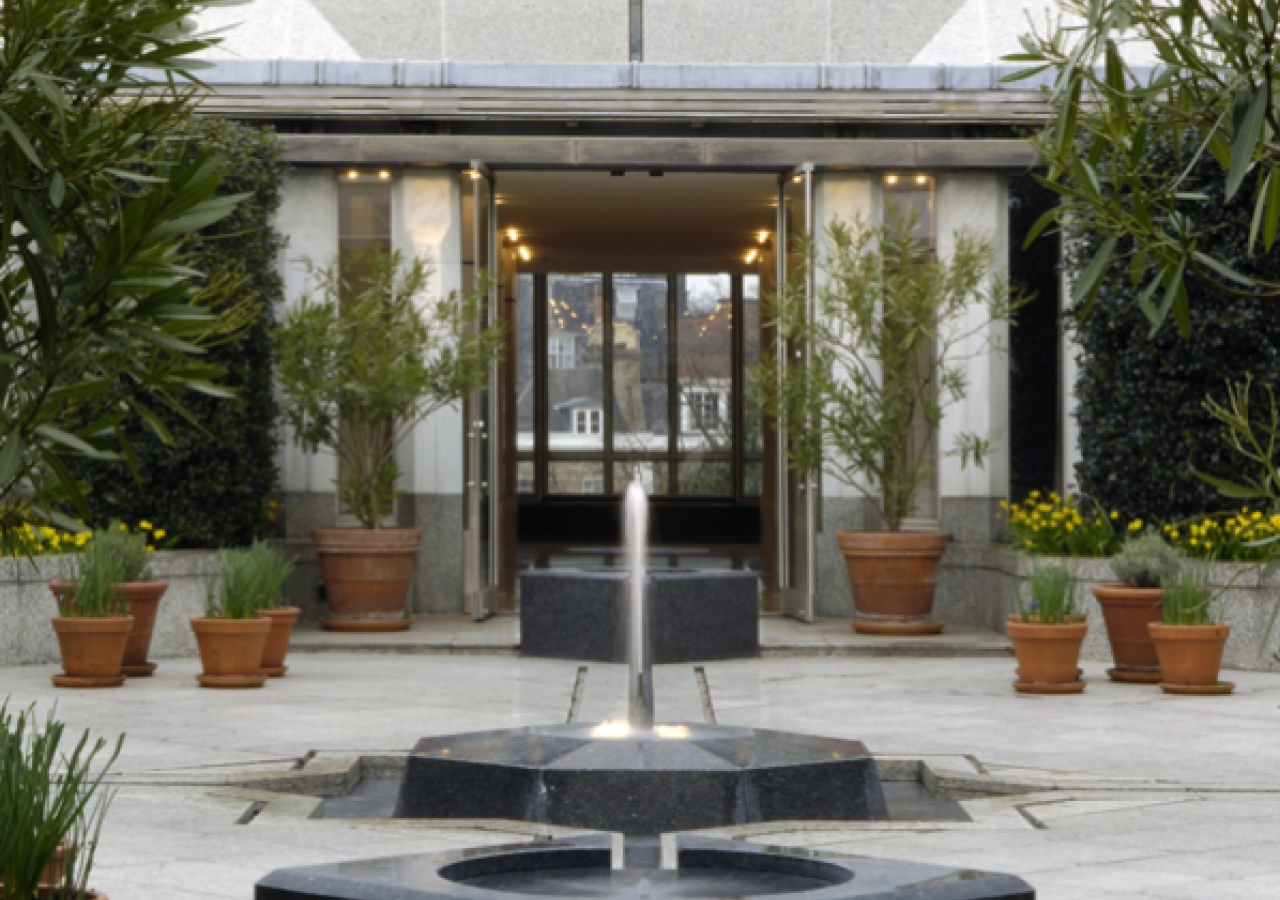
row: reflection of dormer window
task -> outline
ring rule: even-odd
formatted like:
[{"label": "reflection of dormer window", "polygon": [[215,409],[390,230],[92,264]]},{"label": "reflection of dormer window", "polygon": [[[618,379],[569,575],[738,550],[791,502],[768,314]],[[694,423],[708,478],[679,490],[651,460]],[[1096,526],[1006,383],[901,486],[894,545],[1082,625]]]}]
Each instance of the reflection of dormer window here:
[{"label": "reflection of dormer window", "polygon": [[602,431],[601,409],[575,409],[574,414],[574,433],[584,435],[588,434],[597,435]]},{"label": "reflection of dormer window", "polygon": [[572,369],[576,367],[576,342],[574,338],[556,337],[548,338],[548,368],[554,370]]},{"label": "reflection of dormer window", "polygon": [[626,322],[634,322],[636,317],[638,288],[632,287],[624,287],[618,286],[615,291],[616,304],[615,309],[615,317],[617,321]]},{"label": "reflection of dormer window", "polygon": [[582,478],[582,494],[604,494],[604,479],[602,475],[589,475]]},{"label": "reflection of dormer window", "polygon": [[687,405],[684,410],[686,419],[683,431],[690,432],[720,429],[721,423],[720,411],[721,401],[719,393],[708,391],[692,391],[688,393]]}]

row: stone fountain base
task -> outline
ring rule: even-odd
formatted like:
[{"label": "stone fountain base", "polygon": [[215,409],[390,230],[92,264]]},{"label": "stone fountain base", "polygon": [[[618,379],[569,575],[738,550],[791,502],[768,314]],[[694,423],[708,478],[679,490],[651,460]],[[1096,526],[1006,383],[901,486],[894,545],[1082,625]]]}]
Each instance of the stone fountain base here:
[{"label": "stone fountain base", "polygon": [[742,727],[699,724],[645,727],[605,724],[545,726],[429,738],[419,742],[409,758],[395,813],[396,818],[455,819],[508,819],[637,835],[646,835],[772,821],[811,821],[884,820],[889,816],[874,761],[862,743]]},{"label": "stone fountain base", "polygon": [[508,900],[521,896],[618,897],[657,900],[694,897],[712,900],[758,896],[831,900],[1034,900],[1034,891],[1022,880],[1013,876],[882,859],[819,856],[716,839],[681,836],[671,845],[674,858],[664,860],[661,853],[633,853],[629,845],[622,861],[608,834],[567,840],[438,854],[396,857],[273,871],[256,885],[255,900]]}]

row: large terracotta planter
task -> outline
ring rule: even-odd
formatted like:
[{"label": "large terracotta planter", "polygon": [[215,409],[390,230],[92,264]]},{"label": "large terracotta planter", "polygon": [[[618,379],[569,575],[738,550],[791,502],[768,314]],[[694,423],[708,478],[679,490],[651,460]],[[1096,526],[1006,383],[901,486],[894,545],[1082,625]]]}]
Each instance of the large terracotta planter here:
[{"label": "large terracotta planter", "polygon": [[54,686],[88,688],[120,686],[126,680],[121,670],[126,642],[135,622],[131,616],[100,618],[79,618],[54,616],[52,623],[61,651],[64,674],[51,676]]},{"label": "large terracotta planter", "polygon": [[372,632],[407,630],[413,622],[406,612],[408,593],[421,536],[421,528],[364,529],[360,528],[337,528],[333,529],[312,529],[311,534],[319,559],[330,615],[322,620],[322,626],[329,630]]},{"label": "large terracotta planter", "polygon": [[931,619],[939,565],[950,536],[940,532],[897,532],[849,531],[836,534],[839,550],[845,561],[855,604],[854,628],[862,634],[937,634],[943,630],[944,625]]},{"label": "large terracotta planter", "polygon": [[1161,687],[1168,693],[1228,693],[1235,685],[1218,681],[1224,649],[1232,627],[1228,623],[1198,626],[1170,625],[1152,623],[1148,627],[1156,648],[1163,677]]},{"label": "large terracotta planter", "polygon": [[1111,679],[1120,682],[1154,684],[1161,680],[1159,660],[1147,626],[1161,621],[1163,591],[1159,588],[1139,588],[1118,584],[1103,584],[1092,589],[1102,612],[1115,665],[1107,674]]},{"label": "large terracotta planter", "polygon": [[1014,682],[1014,689],[1021,693],[1079,693],[1085,689],[1085,682],[1081,680],[1078,664],[1082,645],[1087,633],[1087,624],[1078,616],[1066,624],[1056,625],[1023,622],[1011,617],[1005,627],[1013,644],[1018,663],[1018,680]]},{"label": "large terracotta planter", "polygon": [[[128,613],[134,618],[134,628],[127,642],[121,672],[128,677],[143,677],[151,675],[158,666],[148,660],[159,602],[169,586],[166,581],[128,582],[116,586],[127,605]],[[77,582],[66,580],[55,580],[50,583],[50,588],[56,597],[74,600]]]},{"label": "large terracotta planter", "polygon": [[203,672],[195,678],[204,687],[227,688],[242,688],[261,687],[269,677],[260,670],[267,638],[272,626],[270,619],[264,618],[242,619],[221,619],[195,617],[189,620],[197,641]]},{"label": "large terracotta planter", "polygon": [[281,677],[286,673],[287,667],[284,663],[287,653],[292,631],[301,611],[299,607],[284,607],[261,610],[258,615],[269,620],[272,625],[267,637],[259,670],[271,677]]}]

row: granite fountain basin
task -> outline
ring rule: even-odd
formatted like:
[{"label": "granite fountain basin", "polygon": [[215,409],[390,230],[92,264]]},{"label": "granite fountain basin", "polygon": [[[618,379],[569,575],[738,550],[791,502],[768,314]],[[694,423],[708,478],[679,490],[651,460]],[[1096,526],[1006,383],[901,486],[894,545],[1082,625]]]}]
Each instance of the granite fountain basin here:
[{"label": "granite fountain basin", "polygon": [[606,898],[611,897],[657,900],[692,898],[704,900],[766,896],[780,900],[907,900],[1034,900],[1034,891],[1018,877],[893,860],[829,856],[695,836],[673,836],[669,842],[627,840],[623,846],[609,835],[590,836],[522,845],[387,858],[273,871],[256,885],[255,900],[516,900],[521,896]]},{"label": "granite fountain basin", "polygon": [[889,816],[874,761],[862,743],[752,728],[703,724],[640,726],[606,723],[531,727],[421,739],[408,759],[394,816],[400,818],[453,819],[507,819],[638,835],[646,835],[769,821],[813,821],[884,820]]}]

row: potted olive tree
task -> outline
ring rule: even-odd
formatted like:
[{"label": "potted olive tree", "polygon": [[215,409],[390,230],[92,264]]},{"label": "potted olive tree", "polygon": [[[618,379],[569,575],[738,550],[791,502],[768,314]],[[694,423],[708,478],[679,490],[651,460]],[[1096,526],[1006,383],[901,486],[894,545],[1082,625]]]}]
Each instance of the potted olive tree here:
[{"label": "potted olive tree", "polygon": [[1017,611],[1009,617],[1006,628],[1014,647],[1018,665],[1014,689],[1020,693],[1041,694],[1081,693],[1085,688],[1078,665],[1082,645],[1087,633],[1087,622],[1077,607],[1077,583],[1062,564],[1038,565],[1033,571],[1026,586],[1029,599],[1024,600],[1022,592],[1017,595]]},{"label": "potted olive tree", "polygon": [[1163,580],[1177,574],[1181,567],[1181,555],[1156,533],[1149,531],[1126,541],[1109,562],[1119,583],[1098,585],[1092,590],[1102,612],[1115,665],[1107,674],[1112,680],[1120,682],[1154,684],[1162,680],[1159,662],[1148,628],[1149,623],[1162,621]]},{"label": "potted olive tree", "polygon": [[111,687],[123,685],[126,676],[121,671],[126,645],[134,624],[118,587],[124,576],[124,563],[107,549],[91,541],[77,559],[77,578],[72,589],[68,589],[65,582],[51,582],[50,587],[57,601],[58,615],[51,620],[60,648],[64,674],[51,676],[57,687]]},{"label": "potted olive tree", "polygon": [[406,613],[408,589],[421,536],[419,528],[387,527],[399,492],[396,449],[426,417],[484,386],[502,345],[499,324],[482,325],[484,283],[469,297],[454,293],[433,301],[424,296],[432,270],[425,260],[377,252],[326,270],[313,270],[319,286],[318,296],[308,296],[286,314],[277,330],[279,378],[284,416],[296,443],[308,453],[332,447],[338,458],[337,488],[341,511],[359,521],[359,527],[312,528],[331,614],[322,623],[332,630],[388,631],[408,628],[412,620]]},{"label": "potted olive tree", "polygon": [[[943,630],[931,617],[937,571],[949,537],[938,531],[904,531],[903,524],[916,511],[918,490],[931,479],[936,435],[946,407],[965,397],[967,360],[998,350],[988,326],[1008,318],[1023,298],[1012,296],[989,241],[971,231],[957,231],[951,256],[941,260],[918,244],[914,217],[894,214],[882,225],[834,220],[827,229],[824,248],[810,240],[799,243],[806,269],[816,274],[812,311],[799,281],[787,285],[770,300],[780,350],[808,346],[809,367],[787,366],[779,379],[777,361],[765,359],[759,378],[765,408],[783,420],[792,466],[803,471],[824,471],[871,500],[880,520],[880,530],[839,532],[836,537],[848,571],[856,612],[853,626],[862,633],[925,634]],[[991,436],[960,434],[950,452],[966,464],[983,465]]]}]

